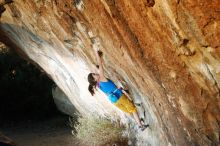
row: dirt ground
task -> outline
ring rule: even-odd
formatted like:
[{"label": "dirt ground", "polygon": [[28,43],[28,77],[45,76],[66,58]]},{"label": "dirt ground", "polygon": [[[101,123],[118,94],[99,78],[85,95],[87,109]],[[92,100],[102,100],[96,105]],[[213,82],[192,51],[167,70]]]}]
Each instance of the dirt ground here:
[{"label": "dirt ground", "polygon": [[16,125],[9,125],[1,126],[0,129],[1,132],[12,139],[18,146],[79,146],[77,139],[73,137],[71,133],[71,129],[68,125],[68,117],[64,117],[60,116],[62,117],[55,117],[51,119],[44,121],[32,122],[34,121],[27,121],[15,124]]}]

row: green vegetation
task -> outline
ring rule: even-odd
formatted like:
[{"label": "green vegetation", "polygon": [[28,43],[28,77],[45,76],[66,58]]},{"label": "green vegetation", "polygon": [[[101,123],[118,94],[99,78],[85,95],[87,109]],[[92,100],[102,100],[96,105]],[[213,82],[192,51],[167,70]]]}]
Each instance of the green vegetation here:
[{"label": "green vegetation", "polygon": [[89,117],[83,117],[78,119],[78,125],[77,123],[75,127],[74,125],[75,134],[74,135],[81,141],[81,145],[88,146],[110,146],[114,145],[121,146],[126,146],[127,144],[128,139],[127,138],[122,136],[122,132],[126,129],[123,127],[122,127],[117,123],[113,123],[109,120],[97,117],[93,117],[91,116]]}]

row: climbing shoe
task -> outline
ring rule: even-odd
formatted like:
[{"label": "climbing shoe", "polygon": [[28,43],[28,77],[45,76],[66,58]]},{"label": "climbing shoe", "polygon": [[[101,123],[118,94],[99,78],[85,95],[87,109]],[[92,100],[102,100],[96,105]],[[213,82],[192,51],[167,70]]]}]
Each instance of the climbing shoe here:
[{"label": "climbing shoe", "polygon": [[135,105],[141,107],[141,103],[134,103]]},{"label": "climbing shoe", "polygon": [[150,126],[149,125],[148,123],[147,125],[145,125],[139,126],[140,130],[143,131]]},{"label": "climbing shoe", "polygon": [[140,118],[140,123],[141,121],[143,125],[144,122],[144,119],[142,118]]}]

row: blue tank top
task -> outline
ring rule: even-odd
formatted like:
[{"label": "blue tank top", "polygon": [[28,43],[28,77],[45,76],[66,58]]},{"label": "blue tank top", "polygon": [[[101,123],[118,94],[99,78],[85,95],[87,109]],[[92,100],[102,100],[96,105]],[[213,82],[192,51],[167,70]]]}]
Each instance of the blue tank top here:
[{"label": "blue tank top", "polygon": [[109,78],[107,82],[101,82],[100,80],[99,85],[100,90],[101,90],[106,94],[107,94],[109,99],[112,103],[116,103],[120,97],[121,97],[123,93],[121,89],[118,89],[116,85],[115,85]]}]

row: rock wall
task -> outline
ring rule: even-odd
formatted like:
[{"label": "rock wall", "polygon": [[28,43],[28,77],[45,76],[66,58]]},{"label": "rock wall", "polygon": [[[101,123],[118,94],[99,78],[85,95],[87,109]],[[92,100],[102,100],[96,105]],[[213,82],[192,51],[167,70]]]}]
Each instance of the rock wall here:
[{"label": "rock wall", "polygon": [[0,145],[5,146],[16,146],[16,144],[10,139],[1,133],[0,134]]},{"label": "rock wall", "polygon": [[98,45],[104,54],[106,75],[116,82],[120,82],[130,90],[134,102],[141,103],[144,107],[146,121],[150,123],[151,129],[143,136],[149,145],[218,145],[220,130],[219,126],[220,114],[220,102],[219,98],[220,90],[220,12],[220,0],[209,1],[205,0],[135,0],[66,0],[62,1],[54,0],[16,0],[10,4],[8,0],[0,0],[1,12],[0,37],[1,41],[17,50],[20,54],[27,56],[45,70],[48,74],[66,94],[74,106],[83,114],[94,113],[114,119],[120,118],[126,123],[127,117],[115,108],[104,98],[102,93],[98,93],[95,97],[91,97],[87,90],[87,74],[95,69],[95,57],[92,48],[93,43]]}]

